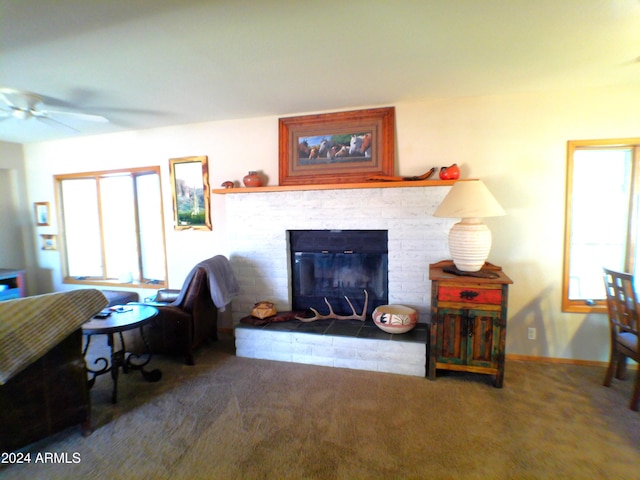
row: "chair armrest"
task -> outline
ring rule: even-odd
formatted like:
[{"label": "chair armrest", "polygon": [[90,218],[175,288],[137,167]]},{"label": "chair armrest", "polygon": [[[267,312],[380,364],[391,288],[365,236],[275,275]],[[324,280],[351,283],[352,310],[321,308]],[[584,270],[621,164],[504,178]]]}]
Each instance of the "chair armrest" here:
[{"label": "chair armrest", "polygon": [[180,294],[181,290],[175,289],[161,289],[157,291],[157,292],[153,302],[160,303],[170,303],[176,300]]}]

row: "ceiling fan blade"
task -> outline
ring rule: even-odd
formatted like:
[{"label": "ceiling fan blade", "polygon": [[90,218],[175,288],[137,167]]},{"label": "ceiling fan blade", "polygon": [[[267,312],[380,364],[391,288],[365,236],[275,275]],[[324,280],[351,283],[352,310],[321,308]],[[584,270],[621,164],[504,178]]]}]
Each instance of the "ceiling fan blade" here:
[{"label": "ceiling fan blade", "polygon": [[10,88],[0,88],[0,96],[5,104],[14,110],[21,110],[28,111],[34,109],[37,105],[41,103],[42,99],[39,95],[30,92],[22,91]]},{"label": "ceiling fan blade", "polygon": [[12,100],[10,95],[2,90],[0,90],[0,99],[1,97],[3,103],[10,108],[15,108],[15,106]]},{"label": "ceiling fan blade", "polygon": [[69,111],[57,111],[44,109],[43,99],[40,95],[25,91],[9,88],[0,87],[0,120],[12,117],[19,120],[26,120],[33,118],[56,127],[61,127],[76,132],[80,131],[71,126],[66,121],[61,121],[56,117],[62,117],[62,119],[84,121],[102,123],[107,123],[110,121],[105,117],[100,115]]},{"label": "ceiling fan blade", "polygon": [[57,111],[49,110],[40,110],[33,113],[37,118],[42,116],[51,118],[54,117],[63,117],[72,118],[83,121],[87,121],[101,123],[108,123],[109,121],[106,117],[99,115],[95,114],[91,114],[76,112]]},{"label": "ceiling fan blade", "polygon": [[62,127],[69,130],[78,133],[80,131],[66,124],[46,115],[36,115],[35,118],[40,121],[48,124],[55,127]]}]

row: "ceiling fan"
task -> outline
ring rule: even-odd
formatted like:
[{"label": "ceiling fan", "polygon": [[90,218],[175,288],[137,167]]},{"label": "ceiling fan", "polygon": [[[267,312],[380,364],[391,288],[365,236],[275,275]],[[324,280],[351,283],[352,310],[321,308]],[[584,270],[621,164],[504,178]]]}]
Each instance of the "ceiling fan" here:
[{"label": "ceiling fan", "polygon": [[11,88],[0,88],[0,121],[9,119],[28,120],[32,118],[54,126],[63,127],[78,132],[78,130],[61,120],[66,118],[84,121],[107,123],[108,119],[100,115],[54,110],[49,110],[44,108],[44,100],[42,96],[31,92],[19,90]]}]

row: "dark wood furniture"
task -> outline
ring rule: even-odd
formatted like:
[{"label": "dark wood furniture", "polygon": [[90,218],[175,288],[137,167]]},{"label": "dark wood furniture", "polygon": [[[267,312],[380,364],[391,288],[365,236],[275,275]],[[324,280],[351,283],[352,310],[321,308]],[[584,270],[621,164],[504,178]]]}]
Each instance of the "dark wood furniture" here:
[{"label": "dark wood furniture", "polygon": [[[148,381],[159,381],[162,375],[160,370],[145,371],[144,367],[151,361],[151,351],[147,347],[147,353],[142,355],[127,352],[127,348],[123,336],[124,331],[135,329],[139,329],[143,339],[142,327],[158,315],[158,311],[155,307],[136,304],[121,306],[121,311],[115,311],[105,318],[95,318],[83,324],[82,331],[88,337],[84,351],[85,356],[89,347],[92,335],[107,335],[111,354],[110,359],[99,358],[94,361],[94,365],[104,365],[103,369],[97,370],[87,369],[93,375],[89,381],[89,387],[93,386],[96,377],[103,374],[110,373],[113,380],[112,402],[117,403],[117,386],[120,367],[125,374],[132,370],[140,370],[144,378]],[[114,340],[114,334],[119,334],[120,348],[118,349]]]},{"label": "dark wood furniture", "polygon": [[79,328],[40,358],[0,387],[0,452],[8,452],[17,449],[74,425],[80,425],[84,436],[91,434],[90,409],[90,398],[85,365],[82,349],[82,334]]},{"label": "dark wood furniture", "polygon": [[[610,360],[604,380],[604,386],[610,387],[615,371],[615,377],[622,380],[626,377],[626,358],[631,358],[640,364],[639,321],[640,314],[638,299],[634,287],[634,277],[630,274],[611,270],[604,268],[604,275],[610,331],[611,345]],[[630,404],[630,410],[638,411],[640,400],[640,367],[636,372],[636,377]]]},{"label": "dark wood furniture", "polygon": [[0,441],[0,452],[7,452],[41,439],[74,425],[80,424],[84,434],[90,434],[90,399],[85,360],[82,348],[82,324],[106,306],[108,300],[96,289],[83,289],[19,298],[0,303],[0,379]]},{"label": "dark wood furniture", "polygon": [[11,299],[25,297],[24,270],[4,269],[0,269],[0,301],[3,301]]},{"label": "dark wood furniture", "polygon": [[444,261],[430,265],[429,277],[432,283],[430,341],[428,375],[430,380],[436,380],[436,369],[454,370],[495,375],[495,386],[499,388],[503,387],[508,294],[508,285],[513,282],[496,265],[486,264],[480,273],[494,278],[486,278],[449,273],[445,270],[453,268],[453,261]]}]

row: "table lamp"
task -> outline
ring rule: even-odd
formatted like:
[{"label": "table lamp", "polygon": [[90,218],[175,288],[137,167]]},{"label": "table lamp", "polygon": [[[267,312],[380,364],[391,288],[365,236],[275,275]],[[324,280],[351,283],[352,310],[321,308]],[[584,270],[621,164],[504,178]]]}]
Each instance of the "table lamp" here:
[{"label": "table lamp", "polygon": [[458,270],[466,272],[476,272],[481,270],[490,251],[492,239],[490,229],[481,221],[483,217],[499,216],[507,214],[486,187],[480,180],[466,180],[456,182],[434,213],[435,217],[462,218],[451,229],[448,236],[449,248],[453,261]]}]

